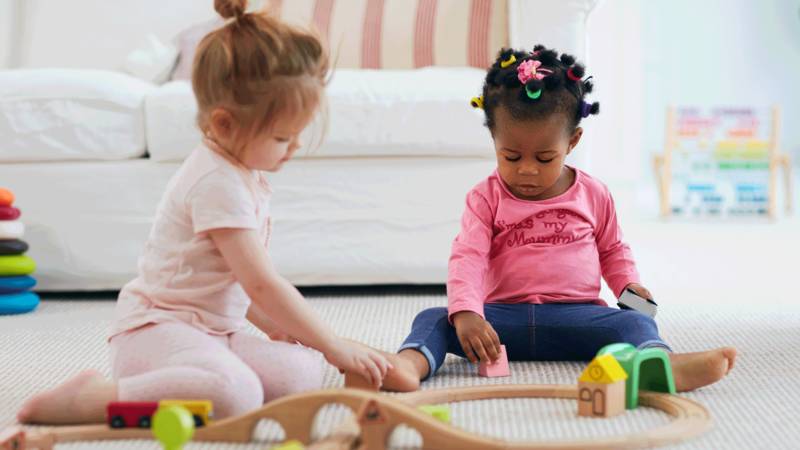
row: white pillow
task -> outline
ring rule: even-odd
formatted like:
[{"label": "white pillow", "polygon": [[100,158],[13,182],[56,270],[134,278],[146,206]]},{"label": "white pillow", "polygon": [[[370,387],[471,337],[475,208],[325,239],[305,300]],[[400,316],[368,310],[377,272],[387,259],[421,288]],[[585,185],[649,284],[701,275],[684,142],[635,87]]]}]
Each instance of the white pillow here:
[{"label": "white pillow", "polygon": [[153,34],[148,34],[144,43],[128,55],[123,65],[123,71],[138,78],[152,83],[161,84],[168,80],[176,63],[178,56],[178,49],[173,45],[162,42],[158,37]]},{"label": "white pillow", "polygon": [[[322,145],[313,152],[299,151],[297,157],[313,157],[435,156],[470,157],[493,156],[493,148],[489,132],[483,125],[484,116],[482,111],[472,109],[469,103],[472,97],[480,95],[485,71],[479,69],[430,67],[416,70],[364,70],[342,69],[336,71],[327,90],[329,127]],[[158,161],[179,161],[185,158],[200,141],[200,133],[195,124],[197,106],[188,81],[173,81],[162,86],[147,97],[146,104],[148,150],[152,159]],[[304,132],[303,141],[307,144],[315,141],[321,130],[313,126]]]},{"label": "white pillow", "polygon": [[145,108],[147,147],[151,159],[155,161],[183,161],[200,142],[202,137],[196,124],[197,104],[189,81],[177,80],[166,83],[148,95],[145,101]]},{"label": "white pillow", "polygon": [[2,141],[0,148],[0,162],[15,162],[67,160],[117,160],[140,157],[145,154],[143,103],[145,96],[154,86],[127,75],[109,71],[69,69],[27,69],[21,70],[0,71],[0,134]]}]

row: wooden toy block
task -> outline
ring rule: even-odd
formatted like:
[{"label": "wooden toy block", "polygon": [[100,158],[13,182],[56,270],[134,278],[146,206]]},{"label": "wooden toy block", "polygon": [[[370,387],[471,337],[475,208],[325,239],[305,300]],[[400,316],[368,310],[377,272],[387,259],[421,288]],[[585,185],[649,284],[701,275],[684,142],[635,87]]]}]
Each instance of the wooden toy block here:
[{"label": "wooden toy block", "polygon": [[417,408],[422,411],[432,416],[441,422],[446,423],[451,423],[451,412],[449,406],[445,405],[422,405]]},{"label": "wooden toy block", "polygon": [[184,444],[190,441],[195,431],[195,420],[192,413],[186,408],[182,406],[173,405],[173,406],[160,407],[153,417],[152,432],[153,436],[160,442],[165,450],[181,450]]},{"label": "wooden toy block", "polygon": [[628,377],[621,365],[612,355],[603,355],[595,358],[584,370],[578,381],[578,415],[588,417],[610,417],[623,413],[626,408],[625,381]]},{"label": "wooden toy block", "polygon": [[305,450],[303,443],[297,440],[290,440],[271,448],[271,450]]},{"label": "wooden toy block", "polygon": [[598,356],[607,355],[613,356],[628,375],[626,382],[626,409],[635,409],[638,405],[639,391],[643,390],[676,394],[671,364],[666,351],[660,348],[650,348],[639,350],[627,343],[609,344],[599,350]]},{"label": "wooden toy block", "polygon": [[0,432],[0,450],[24,450],[26,446],[26,436],[24,430],[20,427],[15,426]]},{"label": "wooden toy block", "polygon": [[478,374],[483,377],[503,377],[510,376],[510,372],[505,345],[501,345],[501,349],[499,357],[495,363],[481,362],[479,365]]}]

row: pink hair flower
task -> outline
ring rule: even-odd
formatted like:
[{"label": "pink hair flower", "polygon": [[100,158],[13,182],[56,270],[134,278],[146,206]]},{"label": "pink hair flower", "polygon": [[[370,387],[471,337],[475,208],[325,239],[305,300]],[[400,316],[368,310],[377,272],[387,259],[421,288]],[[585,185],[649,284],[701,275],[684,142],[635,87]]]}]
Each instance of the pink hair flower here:
[{"label": "pink hair flower", "polygon": [[553,72],[545,68],[539,69],[542,63],[537,60],[530,59],[525,61],[524,61],[518,65],[518,79],[523,85],[532,79],[541,80],[546,76]]}]

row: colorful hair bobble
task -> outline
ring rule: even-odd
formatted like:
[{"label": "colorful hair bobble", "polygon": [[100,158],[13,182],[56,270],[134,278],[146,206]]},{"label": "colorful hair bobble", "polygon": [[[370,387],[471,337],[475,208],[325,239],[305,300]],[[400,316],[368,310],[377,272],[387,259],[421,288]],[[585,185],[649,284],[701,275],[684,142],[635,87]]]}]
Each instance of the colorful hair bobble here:
[{"label": "colorful hair bobble", "polygon": [[533,92],[526,87],[526,93],[528,97],[529,98],[533,100],[540,98],[542,92],[541,88]]},{"label": "colorful hair bobble", "polygon": [[528,59],[519,64],[517,68],[517,77],[522,84],[526,84],[530,80],[534,79],[538,80],[542,80],[548,75],[552,74],[551,70],[539,67],[543,64],[539,60]]},{"label": "colorful hair bobble", "polygon": [[478,96],[480,97],[474,97],[472,98],[470,103],[473,108],[478,109],[483,109],[483,96]]},{"label": "colorful hair bobble", "polygon": [[580,111],[579,111],[581,118],[585,118],[590,115],[599,113],[599,103],[595,102],[590,104],[582,100],[580,107]]},{"label": "colorful hair bobble", "polygon": [[543,84],[540,80],[532,79],[525,84],[525,92],[528,99],[535,100],[541,97]]},{"label": "colorful hair bobble", "polygon": [[584,68],[579,65],[574,65],[567,70],[567,78],[573,81],[580,81],[584,74]]},{"label": "colorful hair bobble", "polygon": [[511,54],[510,54],[508,58],[504,60],[500,63],[501,68],[506,68],[510,66],[516,62],[516,57],[513,53]]}]

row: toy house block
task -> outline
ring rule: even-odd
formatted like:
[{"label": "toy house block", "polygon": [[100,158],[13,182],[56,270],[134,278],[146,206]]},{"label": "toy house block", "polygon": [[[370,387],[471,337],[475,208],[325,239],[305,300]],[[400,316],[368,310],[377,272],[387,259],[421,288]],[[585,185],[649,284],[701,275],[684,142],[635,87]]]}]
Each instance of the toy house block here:
[{"label": "toy house block", "polygon": [[478,374],[483,377],[503,377],[510,376],[510,372],[505,345],[501,345],[501,351],[498,360],[494,363],[487,363],[481,362],[479,365]]},{"label": "toy house block", "polygon": [[610,355],[603,355],[595,358],[584,370],[578,381],[578,415],[588,417],[612,417],[625,411],[625,381],[628,377],[620,364]]},{"label": "toy house block", "polygon": [[606,346],[599,350],[598,356],[611,355],[616,359],[628,375],[626,382],[626,409],[635,409],[638,405],[638,390],[644,390],[674,394],[676,391],[670,361],[665,350],[658,348],[650,348],[639,350],[630,344],[619,343]]},{"label": "toy house block", "polygon": [[451,412],[449,406],[445,405],[423,405],[418,407],[419,410],[428,414],[432,416],[441,422],[446,423],[451,423]]}]

